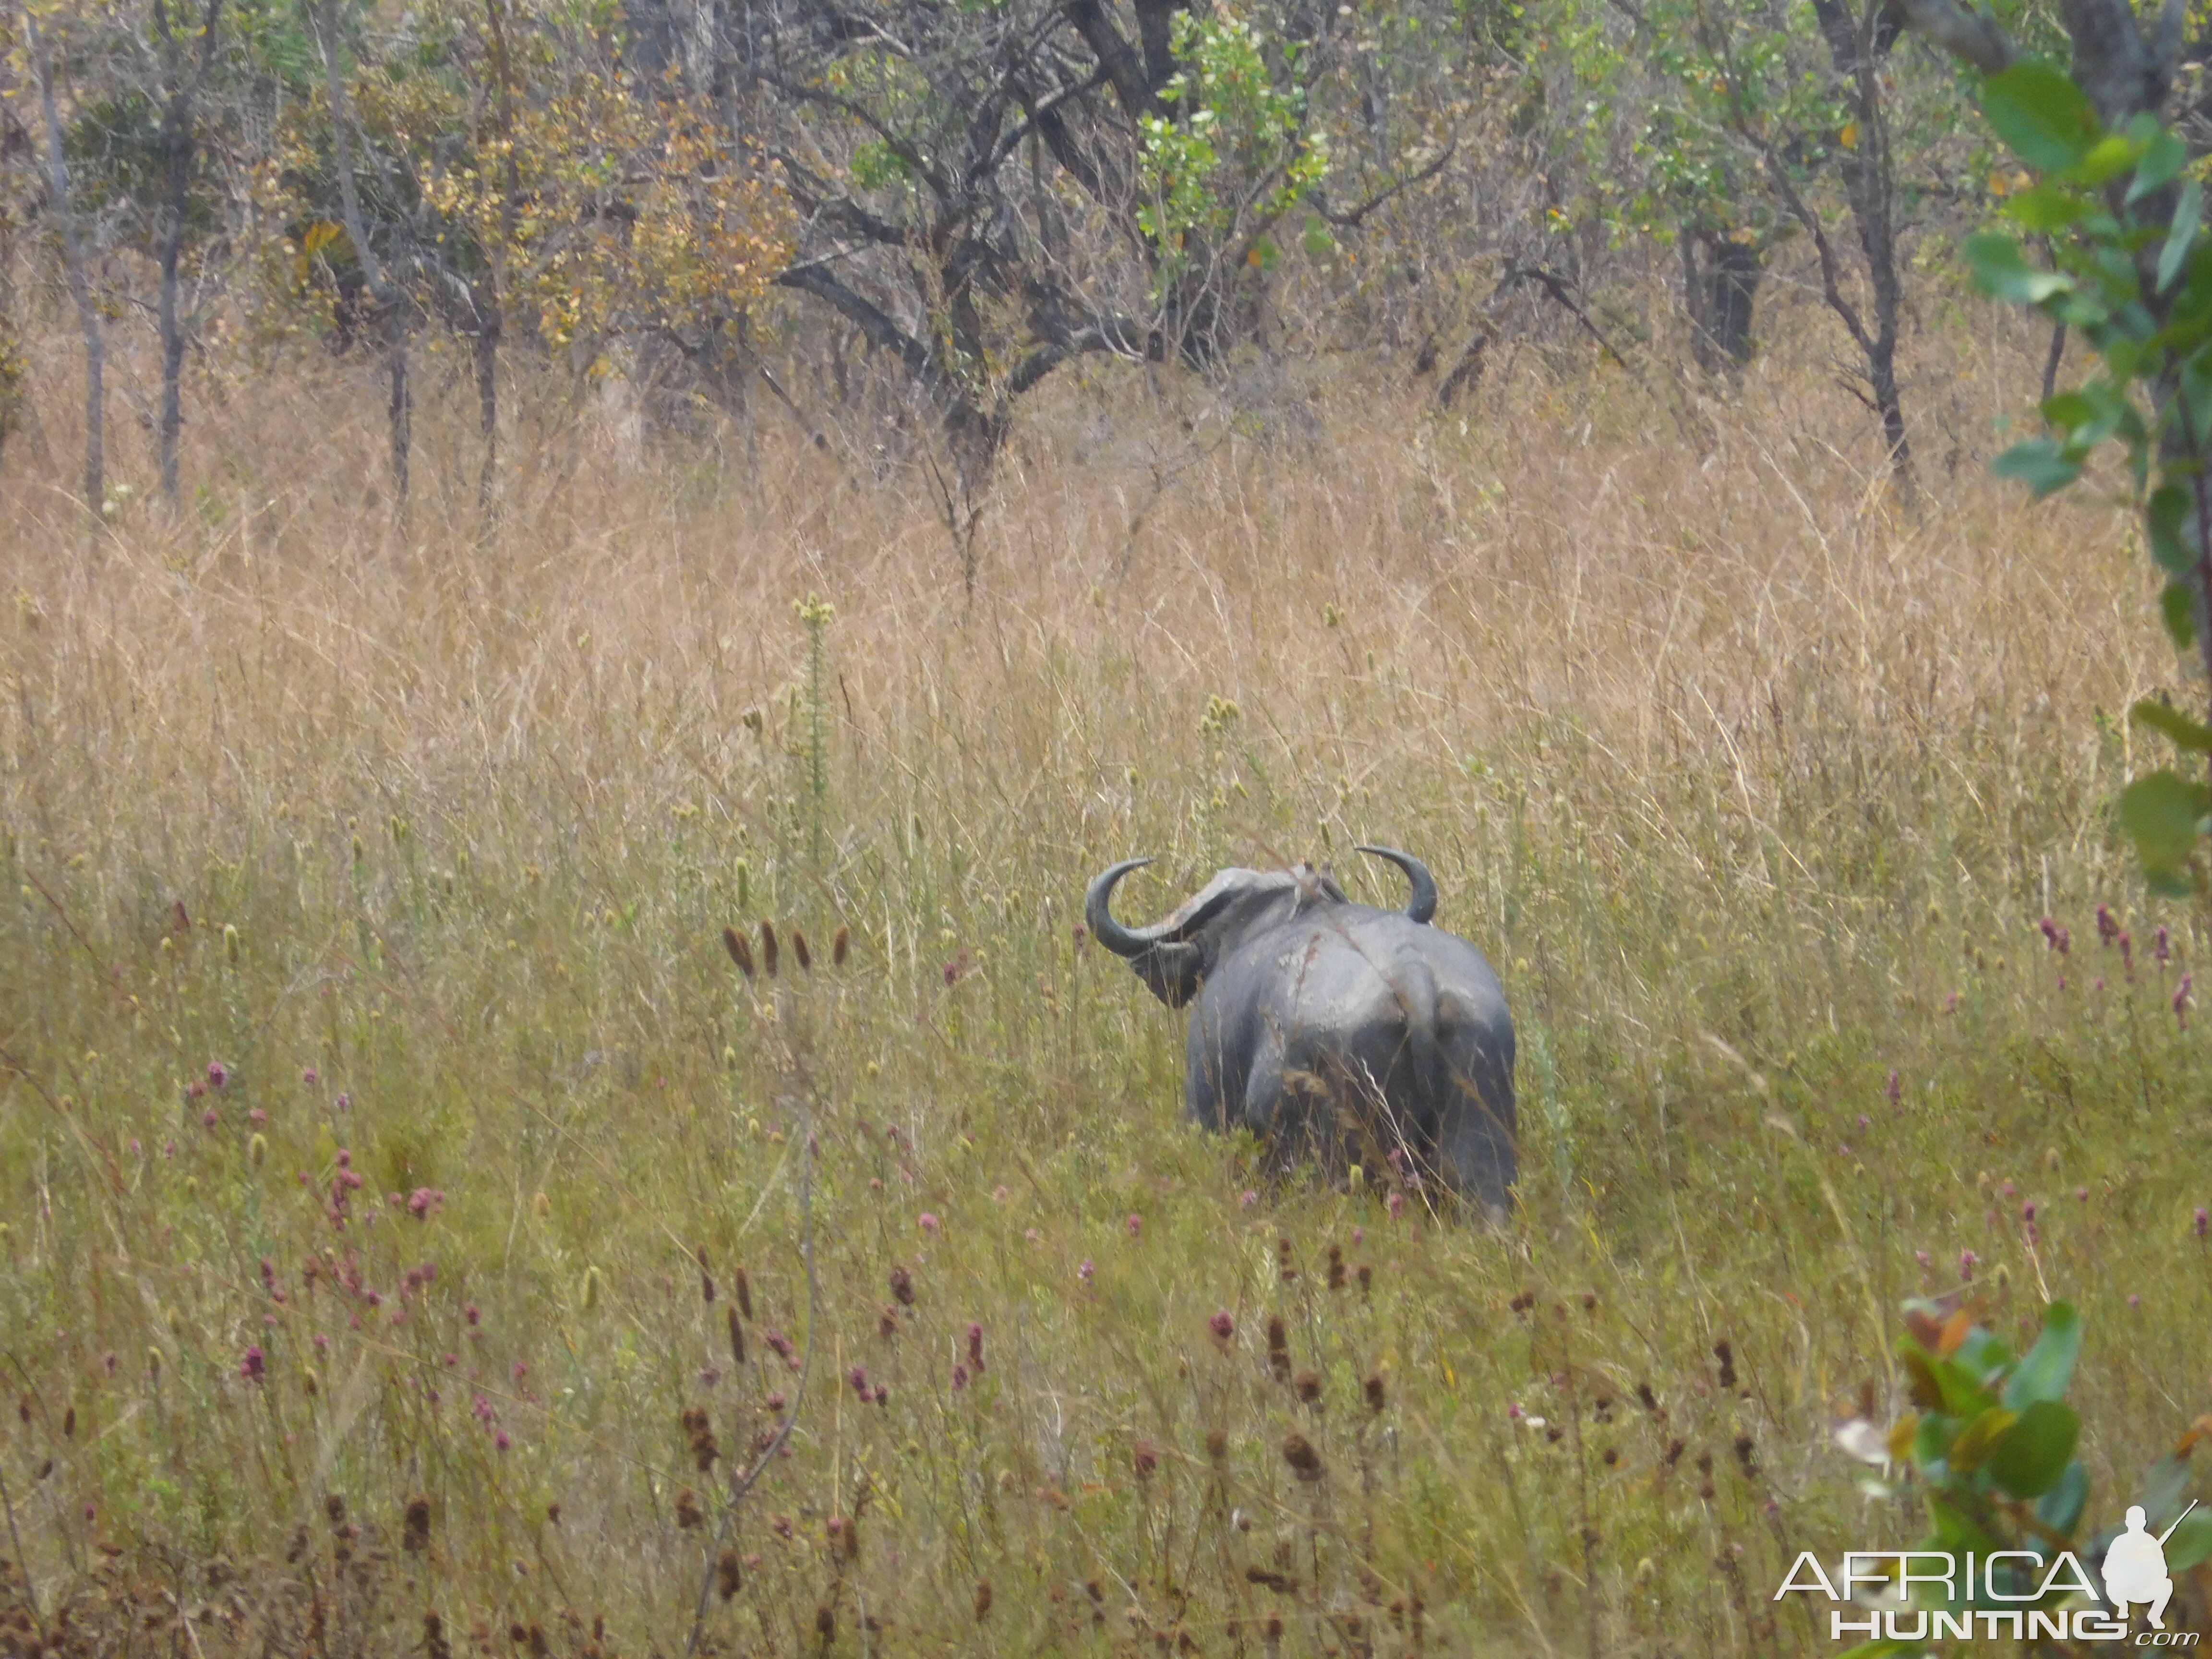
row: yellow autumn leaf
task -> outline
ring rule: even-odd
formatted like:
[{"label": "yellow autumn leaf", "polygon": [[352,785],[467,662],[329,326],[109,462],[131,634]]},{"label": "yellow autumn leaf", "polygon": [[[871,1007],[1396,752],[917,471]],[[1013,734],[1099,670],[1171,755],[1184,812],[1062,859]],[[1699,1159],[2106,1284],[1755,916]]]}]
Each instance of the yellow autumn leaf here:
[{"label": "yellow autumn leaf", "polygon": [[1838,134],[1838,142],[1844,149],[1856,149],[1861,131],[1856,122],[1844,124]]}]

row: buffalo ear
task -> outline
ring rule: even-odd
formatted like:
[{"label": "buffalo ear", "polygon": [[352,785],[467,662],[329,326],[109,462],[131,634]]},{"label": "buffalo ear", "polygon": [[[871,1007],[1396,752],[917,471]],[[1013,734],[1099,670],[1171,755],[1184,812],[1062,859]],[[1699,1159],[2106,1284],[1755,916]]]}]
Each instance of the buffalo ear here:
[{"label": "buffalo ear", "polygon": [[1187,943],[1157,945],[1132,959],[1131,967],[1160,1000],[1170,1008],[1181,1008],[1196,994],[1202,981],[1203,960],[1200,949]]}]

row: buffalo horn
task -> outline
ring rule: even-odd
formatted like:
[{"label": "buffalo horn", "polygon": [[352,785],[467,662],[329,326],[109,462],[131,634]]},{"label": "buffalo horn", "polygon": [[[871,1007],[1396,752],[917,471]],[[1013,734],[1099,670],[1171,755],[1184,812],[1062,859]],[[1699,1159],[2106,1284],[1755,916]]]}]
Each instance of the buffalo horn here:
[{"label": "buffalo horn", "polygon": [[1129,929],[1114,920],[1109,903],[1115,886],[1125,875],[1153,861],[1151,858],[1139,858],[1118,862],[1100,873],[1090,884],[1085,896],[1085,921],[1093,937],[1103,947],[1122,957],[1133,957],[1157,945],[1170,930],[1167,923],[1144,929]]},{"label": "buffalo horn", "polygon": [[1419,860],[1401,851],[1382,845],[1358,845],[1356,851],[1388,860],[1399,867],[1410,881],[1411,895],[1404,914],[1415,923],[1428,924],[1435,912],[1438,900],[1437,888],[1429,871]]}]

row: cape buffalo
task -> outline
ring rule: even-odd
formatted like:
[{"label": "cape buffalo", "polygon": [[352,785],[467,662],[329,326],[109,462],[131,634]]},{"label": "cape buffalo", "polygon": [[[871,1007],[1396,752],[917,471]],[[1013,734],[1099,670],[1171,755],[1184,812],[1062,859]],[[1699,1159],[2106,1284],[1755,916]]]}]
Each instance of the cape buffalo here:
[{"label": "cape buffalo", "polygon": [[1286,872],[1225,869],[1163,922],[1133,930],[1115,921],[1109,904],[1115,884],[1149,859],[1118,862],[1094,878],[1086,892],[1085,921],[1099,944],[1122,957],[1170,1007],[1195,1001],[1187,1041],[1185,1109],[1191,1120],[1218,1129],[1244,1126],[1263,1139],[1283,1169],[1309,1156],[1333,1176],[1349,1161],[1387,1162],[1409,1179],[1431,1171],[1498,1218],[1516,1176],[1513,1024],[1498,980],[1482,954],[1465,940],[1428,926],[1438,897],[1433,878],[1417,859],[1385,847],[1357,849],[1395,863],[1411,881],[1411,900],[1402,915],[1352,902],[1330,875],[1304,865]]}]

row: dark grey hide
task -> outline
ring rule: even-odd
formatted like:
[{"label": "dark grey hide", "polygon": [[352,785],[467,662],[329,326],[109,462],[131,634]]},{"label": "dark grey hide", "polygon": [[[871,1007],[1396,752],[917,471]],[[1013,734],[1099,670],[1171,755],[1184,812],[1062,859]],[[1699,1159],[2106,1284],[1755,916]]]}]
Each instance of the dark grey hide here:
[{"label": "dark grey hide", "polygon": [[1224,870],[1164,921],[1140,930],[1121,927],[1109,908],[1115,884],[1148,860],[1121,862],[1098,875],[1086,892],[1086,922],[1101,945],[1120,955],[1170,1007],[1194,1003],[1187,1042],[1185,1106],[1190,1119],[1218,1130],[1245,1126],[1263,1139],[1280,1168],[1310,1157],[1334,1177],[1350,1162],[1394,1165],[1441,1180],[1498,1218],[1516,1176],[1513,1024],[1499,981],[1482,954],[1467,941],[1427,925],[1437,901],[1434,882],[1419,861],[1388,848],[1359,848],[1400,866],[1413,886],[1407,912],[1389,912],[1351,902],[1331,877],[1304,865],[1292,871]]}]

